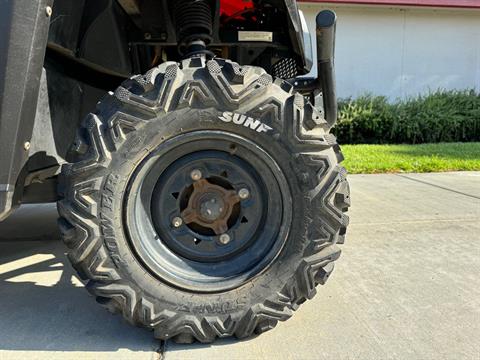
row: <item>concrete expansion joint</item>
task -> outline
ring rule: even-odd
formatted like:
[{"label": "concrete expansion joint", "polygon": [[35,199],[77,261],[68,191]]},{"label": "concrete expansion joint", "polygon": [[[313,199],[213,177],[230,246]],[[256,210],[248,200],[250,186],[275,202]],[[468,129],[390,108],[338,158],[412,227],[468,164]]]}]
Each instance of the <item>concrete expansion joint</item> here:
[{"label": "concrete expansion joint", "polygon": [[423,180],[413,178],[406,175],[400,174],[395,174],[396,176],[420,183],[437,188],[451,192],[465,196],[476,199],[480,200],[480,197],[472,194],[470,194],[453,189],[439,185]]}]

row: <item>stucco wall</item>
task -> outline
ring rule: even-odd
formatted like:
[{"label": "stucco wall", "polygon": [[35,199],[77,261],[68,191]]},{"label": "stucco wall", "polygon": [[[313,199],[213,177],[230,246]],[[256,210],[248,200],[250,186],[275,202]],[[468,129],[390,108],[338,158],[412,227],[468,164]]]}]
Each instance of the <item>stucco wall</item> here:
[{"label": "stucco wall", "polygon": [[405,8],[392,8],[373,6],[330,6],[323,4],[300,3],[301,7],[313,32],[315,15],[323,8],[330,8],[336,11],[338,16],[336,59],[338,93],[340,97],[355,97],[367,92],[387,96],[391,99],[413,95],[439,89],[460,89],[475,88],[480,91],[480,10]]}]

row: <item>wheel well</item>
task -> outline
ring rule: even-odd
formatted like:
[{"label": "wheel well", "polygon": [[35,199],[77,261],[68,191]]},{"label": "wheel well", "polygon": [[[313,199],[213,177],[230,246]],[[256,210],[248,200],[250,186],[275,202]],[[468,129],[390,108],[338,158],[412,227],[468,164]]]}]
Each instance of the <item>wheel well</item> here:
[{"label": "wheel well", "polygon": [[[236,2],[224,0],[200,0],[211,12],[209,21],[202,21],[202,17],[188,18],[191,14],[185,13],[191,0],[180,0],[173,2],[165,0],[99,0],[95,1],[75,0],[57,0],[54,5],[48,44],[50,51],[66,57],[74,58],[78,62],[102,72],[126,77],[133,74],[144,73],[154,66],[165,61],[179,61],[182,55],[179,49],[185,33],[205,31],[205,27],[210,27],[209,49],[217,56],[230,59],[245,65],[254,65],[262,67],[268,71],[274,71],[274,64],[284,58],[289,58],[294,61],[296,73],[305,73],[301,42],[296,35],[299,31],[295,18],[287,8],[285,0],[249,1],[237,1],[244,10],[234,13],[235,7],[230,7]],[[185,29],[186,25],[196,21],[199,27]],[[253,39],[253,32],[263,34],[264,38]],[[238,31],[245,33],[241,36]]]},{"label": "wheel well", "polygon": [[[98,0],[94,1],[78,0],[56,0],[54,4],[44,65],[44,84],[46,101],[39,101],[34,138],[43,140],[36,142],[36,151],[48,153],[43,163],[37,159],[35,169],[50,166],[51,159],[55,158],[60,164],[68,158],[68,151],[74,140],[75,132],[81,121],[107,92],[116,88],[126,79],[134,74],[143,73],[163,61],[181,61],[179,19],[170,2],[163,0]],[[299,47],[292,35],[293,25],[285,1],[276,0],[241,2],[246,11],[234,13],[235,8],[224,7],[233,1],[204,0],[212,12],[212,31],[209,49],[219,57],[229,58],[242,64],[259,66],[277,77],[291,77],[302,72],[302,56],[295,50]],[[240,28],[250,31],[266,31],[272,34],[271,42],[239,41],[237,34]],[[276,73],[275,64],[282,64],[281,68],[285,69],[287,60],[291,71]],[[50,119],[50,126],[37,126],[44,121],[45,113]],[[177,0],[185,3],[189,0]],[[45,149],[55,149],[50,152]]]}]

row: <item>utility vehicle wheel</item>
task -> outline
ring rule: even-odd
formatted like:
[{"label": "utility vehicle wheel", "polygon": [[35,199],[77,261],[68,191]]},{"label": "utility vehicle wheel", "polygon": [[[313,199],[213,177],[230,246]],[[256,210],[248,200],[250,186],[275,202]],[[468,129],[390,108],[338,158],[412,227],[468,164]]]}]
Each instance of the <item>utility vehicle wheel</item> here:
[{"label": "utility vehicle wheel", "polygon": [[158,339],[174,338],[182,342],[211,342],[217,337],[235,336],[242,338],[271,329],[280,321],[288,319],[300,304],[316,295],[316,285],[325,283],[340,253],[337,245],[343,243],[348,219],[344,213],[349,205],[349,191],[344,169],[338,166],[343,157],[322,116],[286,83],[272,78],[260,68],[239,65],[225,60],[206,61],[202,58],[193,58],[180,63],[165,63],[141,76],[132,78],[102,100],[84,122],[72,151],[73,163],[63,168],[60,186],[60,223],[73,265],[98,301],[112,311],[121,313],[130,323],[153,329]]}]

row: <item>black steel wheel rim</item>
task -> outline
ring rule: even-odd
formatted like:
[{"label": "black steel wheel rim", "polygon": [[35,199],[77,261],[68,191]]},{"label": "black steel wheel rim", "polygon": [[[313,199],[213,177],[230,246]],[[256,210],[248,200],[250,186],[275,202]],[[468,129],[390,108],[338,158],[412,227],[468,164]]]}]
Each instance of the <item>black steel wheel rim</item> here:
[{"label": "black steel wheel rim", "polygon": [[[291,198],[287,182],[279,166],[265,151],[247,139],[227,133],[211,131],[199,131],[178,136],[162,144],[137,167],[129,182],[125,197],[124,225],[133,250],[144,265],[154,276],[177,287],[198,292],[216,292],[238,287],[267,269],[281,251],[286,240],[292,217]],[[195,220],[189,223],[183,222],[184,214],[195,211]],[[201,222],[209,220],[215,223],[224,221],[227,229]],[[225,204],[229,201],[233,204],[227,213]],[[192,177],[192,172],[200,172],[201,178]],[[226,233],[229,242],[224,243]],[[190,206],[194,199],[196,206]]]}]

